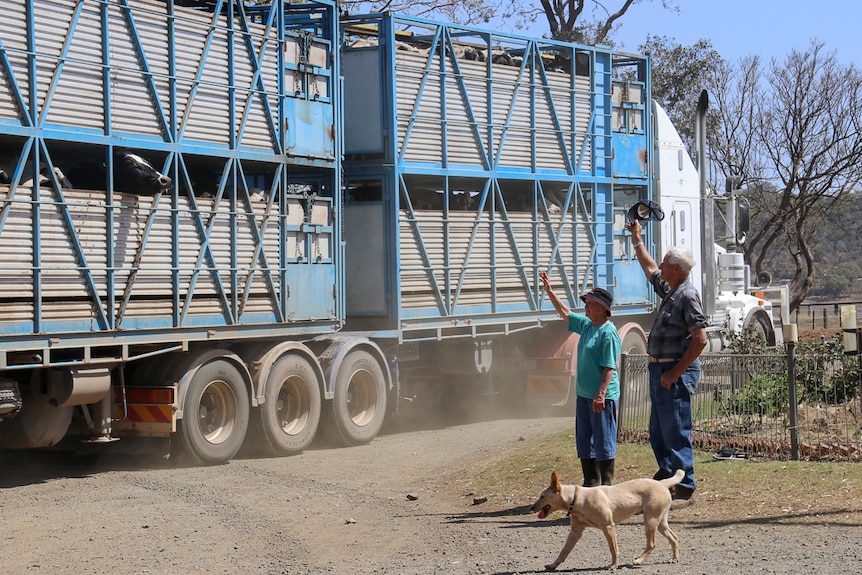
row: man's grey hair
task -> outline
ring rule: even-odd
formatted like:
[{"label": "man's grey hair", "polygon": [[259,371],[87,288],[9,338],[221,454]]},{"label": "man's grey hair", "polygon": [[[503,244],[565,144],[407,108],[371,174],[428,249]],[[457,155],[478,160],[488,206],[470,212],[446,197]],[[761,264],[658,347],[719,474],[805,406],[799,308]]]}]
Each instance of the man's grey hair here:
[{"label": "man's grey hair", "polygon": [[686,248],[679,246],[673,246],[668,250],[666,255],[669,263],[680,266],[687,274],[697,264],[691,252]]}]

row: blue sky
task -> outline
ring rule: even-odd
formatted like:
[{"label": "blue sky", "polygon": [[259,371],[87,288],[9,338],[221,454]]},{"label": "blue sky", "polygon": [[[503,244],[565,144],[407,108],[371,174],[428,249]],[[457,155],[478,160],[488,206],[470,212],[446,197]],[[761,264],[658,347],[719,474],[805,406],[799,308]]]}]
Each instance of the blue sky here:
[{"label": "blue sky", "polygon": [[[621,20],[622,25],[615,35],[619,48],[635,52],[648,33],[673,38],[680,44],[690,45],[702,38],[708,38],[724,59],[732,61],[749,54],[758,54],[767,61],[772,57],[782,59],[791,49],[804,50],[808,48],[812,37],[823,42],[827,51],[835,51],[843,64],[862,65],[862,40],[860,32],[862,21],[862,3],[858,0],[730,0],[678,0],[679,14],[663,9],[659,0],[632,6]],[[607,7],[616,7],[619,1],[606,2]]]}]

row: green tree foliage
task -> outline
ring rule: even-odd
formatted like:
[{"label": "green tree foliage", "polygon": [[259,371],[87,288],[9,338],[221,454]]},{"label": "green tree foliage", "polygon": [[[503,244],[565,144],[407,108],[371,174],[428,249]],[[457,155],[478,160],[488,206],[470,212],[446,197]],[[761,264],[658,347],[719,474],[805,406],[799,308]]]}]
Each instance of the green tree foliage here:
[{"label": "green tree foliage", "polygon": [[[646,41],[638,47],[641,52],[650,55],[651,63],[652,96],[664,109],[691,150],[693,150],[694,126],[695,111],[700,93],[708,84],[708,79],[714,76],[724,63],[718,52],[714,50],[710,41],[702,39],[691,46],[681,45],[664,36],[648,35]],[[714,114],[708,117],[708,131],[718,130],[717,118]]]},{"label": "green tree foliage", "polygon": [[[862,245],[858,232],[862,218],[862,193],[846,194],[839,207],[831,210],[826,214],[824,224],[820,226],[812,242],[812,252],[818,267],[818,276],[811,295],[831,299],[840,299],[845,298],[856,299],[862,297]],[[793,269],[792,260],[787,256],[773,264],[773,269],[789,278]]]}]

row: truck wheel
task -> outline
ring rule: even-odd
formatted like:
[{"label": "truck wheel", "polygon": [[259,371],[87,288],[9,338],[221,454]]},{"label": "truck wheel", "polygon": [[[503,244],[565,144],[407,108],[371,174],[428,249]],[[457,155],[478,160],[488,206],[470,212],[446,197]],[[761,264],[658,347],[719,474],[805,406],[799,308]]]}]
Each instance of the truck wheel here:
[{"label": "truck wheel", "polygon": [[775,346],[775,337],[773,329],[768,319],[764,313],[757,313],[749,319],[745,327],[746,331],[750,330],[755,338],[761,340],[768,346]]},{"label": "truck wheel", "polygon": [[625,324],[618,330],[621,340],[621,353],[638,354],[647,354],[646,341],[646,337],[643,329],[638,323],[630,322]]},{"label": "truck wheel", "polygon": [[267,378],[265,393],[265,400],[259,411],[260,418],[255,421],[255,427],[259,428],[271,451],[276,455],[293,455],[301,452],[311,444],[318,429],[321,413],[321,398],[320,389],[314,368],[307,359],[296,354],[285,354],[273,365]]},{"label": "truck wheel", "polygon": [[200,367],[189,383],[183,405],[183,418],[179,422],[175,440],[180,452],[194,462],[202,464],[219,464],[229,461],[238,451],[242,445],[248,428],[250,403],[244,380],[238,369],[229,361],[215,360]]},{"label": "truck wheel", "polygon": [[331,437],[339,443],[346,446],[365,444],[374,439],[382,427],[386,410],[386,384],[383,371],[372,355],[362,350],[349,351],[335,377],[334,398],[329,402],[325,411],[327,418],[327,430]]}]

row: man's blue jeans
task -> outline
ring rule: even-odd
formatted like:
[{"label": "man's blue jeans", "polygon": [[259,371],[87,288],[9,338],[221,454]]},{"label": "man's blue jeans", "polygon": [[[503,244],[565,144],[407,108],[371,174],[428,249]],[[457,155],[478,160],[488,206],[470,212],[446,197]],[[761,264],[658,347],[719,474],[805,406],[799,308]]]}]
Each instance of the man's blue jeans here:
[{"label": "man's blue jeans", "polygon": [[670,391],[660,386],[660,375],[676,366],[675,362],[649,363],[651,410],[649,429],[650,433],[650,441],[659,469],[654,478],[661,479],[672,477],[677,469],[683,469],[686,475],[679,485],[694,490],[696,486],[693,451],[691,443],[692,419],[691,395],[697,387],[701,372],[700,363],[697,359],[688,369],[685,374],[674,383]]}]

